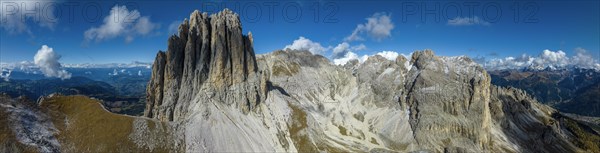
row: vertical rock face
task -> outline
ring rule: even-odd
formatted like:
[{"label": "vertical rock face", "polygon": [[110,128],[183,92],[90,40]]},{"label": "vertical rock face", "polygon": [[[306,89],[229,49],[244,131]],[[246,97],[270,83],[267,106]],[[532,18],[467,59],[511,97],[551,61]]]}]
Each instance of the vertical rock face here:
[{"label": "vertical rock face", "polygon": [[[417,143],[428,148],[435,148],[437,142],[451,139],[455,146],[459,148],[468,148],[471,150],[485,150],[490,140],[488,135],[491,126],[489,109],[490,98],[489,94],[490,84],[490,76],[480,67],[475,65],[469,58],[463,57],[442,57],[434,56],[433,52],[429,50],[413,52],[412,63],[416,68],[409,72],[408,81],[406,88],[408,94],[406,99],[410,112],[410,123]],[[467,139],[468,140],[457,139],[452,139],[458,137]]]},{"label": "vertical rock face", "polygon": [[163,94],[164,76],[164,71],[166,63],[165,57],[165,53],[161,51],[159,51],[153,64],[152,72],[152,76],[149,82],[147,89],[147,106],[144,113],[144,116],[150,117],[152,118],[158,110],[158,106],[162,105]]},{"label": "vertical rock face", "polygon": [[198,11],[192,13],[189,20],[185,20],[179,27],[179,33],[170,37],[168,41],[168,49],[165,53],[159,52],[154,62],[152,76],[147,89],[147,104],[145,112],[145,116],[165,121],[172,121],[181,119],[186,112],[190,102],[199,96],[215,98],[230,105],[237,105],[243,112],[247,112],[260,102],[262,94],[260,84],[261,79],[256,64],[252,36],[249,32],[247,36],[242,34],[241,24],[238,14],[226,9],[223,11],[209,16]]}]

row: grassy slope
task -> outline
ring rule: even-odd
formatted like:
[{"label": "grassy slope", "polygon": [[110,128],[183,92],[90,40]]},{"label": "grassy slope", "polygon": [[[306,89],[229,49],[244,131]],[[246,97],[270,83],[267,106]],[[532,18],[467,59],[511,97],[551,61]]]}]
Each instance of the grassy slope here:
[{"label": "grassy slope", "polygon": [[[172,142],[167,141],[162,143],[161,147],[156,147],[152,149],[146,147],[142,147],[133,142],[130,138],[130,136],[134,129],[134,121],[137,119],[146,120],[149,129],[153,129],[157,127],[152,125],[161,125],[165,126],[165,123],[158,123],[152,120],[110,113],[104,109],[98,101],[82,96],[57,96],[44,100],[41,104],[41,108],[47,108],[47,113],[51,116],[53,124],[61,131],[57,136],[61,144],[62,150],[66,152],[168,152],[177,150],[164,149],[170,147]],[[158,135],[170,135],[166,133],[158,133]]]},{"label": "grassy slope", "polygon": [[28,80],[11,80],[8,82],[0,79],[0,93],[6,93],[12,97],[25,96],[30,99],[36,99],[41,96],[45,96],[52,93],[59,93],[63,95],[84,95],[97,98],[103,100],[103,105],[108,108],[112,112],[131,115],[141,116],[145,107],[145,85],[146,81],[142,78],[130,78],[126,77],[116,78],[113,81],[114,87],[106,82],[99,81],[95,81],[85,77],[75,77],[66,80],[54,79]]},{"label": "grassy slope", "polygon": [[565,125],[566,129],[572,133],[577,139],[573,140],[572,142],[578,147],[579,147],[587,152],[589,152],[600,153],[600,137],[598,133],[592,129],[594,127],[590,127],[580,122],[570,118],[566,117],[565,117],[563,121],[563,125]]}]

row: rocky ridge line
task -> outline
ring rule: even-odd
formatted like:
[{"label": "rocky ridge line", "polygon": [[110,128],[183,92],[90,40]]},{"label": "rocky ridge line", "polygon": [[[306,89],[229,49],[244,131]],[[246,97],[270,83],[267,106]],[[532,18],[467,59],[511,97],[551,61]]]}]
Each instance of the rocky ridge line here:
[{"label": "rocky ridge line", "polygon": [[152,76],[147,89],[147,104],[144,116],[165,121],[172,121],[183,118],[191,101],[200,94],[210,97],[233,100],[220,100],[233,102],[245,112],[249,111],[260,102],[264,94],[261,89],[267,87],[261,85],[260,73],[257,67],[253,44],[252,34],[243,35],[239,15],[226,8],[224,11],[209,16],[205,13],[201,13],[197,10],[192,13],[189,20],[185,20],[179,27],[178,35],[172,35],[168,40],[168,50],[158,52],[152,68]]}]

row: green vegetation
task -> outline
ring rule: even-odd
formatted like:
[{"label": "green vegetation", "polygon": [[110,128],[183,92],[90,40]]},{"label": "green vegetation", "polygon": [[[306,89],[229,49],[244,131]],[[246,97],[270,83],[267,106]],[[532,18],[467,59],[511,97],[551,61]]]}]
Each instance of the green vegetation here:
[{"label": "green vegetation", "polygon": [[564,117],[563,119],[568,130],[574,134],[578,139],[574,140],[575,145],[583,149],[587,152],[591,152],[600,153],[600,136],[594,131],[590,129],[586,126],[574,120]]},{"label": "green vegetation", "polygon": [[364,117],[363,113],[356,113],[358,114],[353,114],[353,117],[358,120],[362,122],[364,122]]},{"label": "green vegetation", "polygon": [[341,134],[345,136],[349,135],[347,134],[347,130],[343,127],[338,125],[337,127],[338,127],[340,134]]},{"label": "green vegetation", "polygon": [[305,152],[309,153],[325,151],[331,153],[338,153],[350,152],[345,150],[323,144],[315,144],[311,139],[308,134],[307,114],[303,110],[292,104],[288,103],[288,104],[292,110],[292,115],[291,113],[292,121],[288,125],[290,136],[298,152],[304,153]]},{"label": "green vegetation", "polygon": [[275,64],[273,64],[272,71],[274,72],[272,72],[274,76],[291,76],[299,72],[300,68],[300,65],[294,62],[289,63],[291,64],[286,64],[280,61],[279,62],[275,62]]},{"label": "green vegetation", "polygon": [[319,152],[319,151],[316,146],[312,142],[307,134],[307,130],[306,132],[308,126],[306,117],[307,117],[306,113],[296,106],[293,105],[289,103],[288,104],[292,110],[292,123],[288,125],[290,136],[298,152]]},{"label": "green vegetation", "polygon": [[376,140],[375,138],[371,137],[371,143],[374,144],[379,145],[379,144]]},{"label": "green vegetation", "polygon": [[408,148],[409,144],[401,143],[394,142],[394,141],[389,139],[385,137],[380,137],[380,140],[382,140],[384,145],[385,146],[390,149],[397,151],[404,151]]},{"label": "green vegetation", "polygon": [[447,147],[448,146],[451,144],[451,139],[449,138],[445,138],[447,139],[443,139],[442,142],[444,145],[445,146]]},{"label": "green vegetation", "polygon": [[554,107],[562,112],[564,112],[588,116],[600,116],[600,85],[600,73],[590,69],[575,69],[571,70],[566,70],[550,71],[552,70],[536,71],[506,70],[490,71],[491,82],[492,84],[504,87],[513,87],[522,89],[532,96],[540,102]]},{"label": "green vegetation", "polygon": [[[151,150],[148,148],[140,146],[131,141],[130,136],[133,133],[135,117],[115,114],[105,111],[99,101],[82,96],[55,96],[44,101],[40,104],[42,108],[47,108],[47,112],[51,117],[54,124],[60,132],[57,136],[64,152],[169,152],[168,149],[155,148]],[[146,125],[154,125],[152,120],[143,119],[151,122]],[[149,126],[148,129],[153,129],[157,126]],[[166,135],[169,133],[162,133],[161,134]]]},{"label": "green vegetation", "polygon": [[34,100],[41,96],[46,96],[53,93],[59,93],[63,95],[83,95],[96,98],[102,100],[102,104],[112,112],[121,114],[125,114],[138,116],[142,115],[145,108],[145,85],[147,81],[142,80],[145,78],[133,78],[129,77],[115,78],[111,81],[116,86],[100,81],[96,81],[83,77],[72,77],[74,78],[64,80],[58,79],[23,80],[11,80],[8,82],[0,79],[0,93],[5,93],[13,97],[25,96],[26,97]]}]

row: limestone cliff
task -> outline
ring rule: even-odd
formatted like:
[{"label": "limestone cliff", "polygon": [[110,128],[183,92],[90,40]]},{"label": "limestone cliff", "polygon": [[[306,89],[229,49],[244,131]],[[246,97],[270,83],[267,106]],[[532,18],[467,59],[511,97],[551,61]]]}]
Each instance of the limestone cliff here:
[{"label": "limestone cliff", "polygon": [[304,51],[289,50],[279,51],[257,56],[253,50],[251,34],[243,35],[238,15],[227,9],[217,14],[209,15],[196,11],[179,26],[179,34],[169,37],[167,52],[158,52],[153,68],[152,78],[148,86],[147,108],[144,116],[177,124],[175,131],[183,131],[186,152],[196,152],[382,152],[391,151],[406,152],[419,151],[442,152],[564,152],[598,151],[599,133],[584,124],[561,115],[558,111],[541,104],[519,89],[498,87],[491,84],[491,78],[485,70],[466,56],[452,57],[436,56],[432,50],[416,51],[409,57],[399,56],[394,60],[389,60],[378,55],[372,56],[363,62],[352,61],[343,66],[333,65],[327,58]]},{"label": "limestone cliff", "polygon": [[[258,59],[266,69],[270,69],[271,74],[270,81],[279,89],[269,92],[269,99],[263,104],[270,105],[284,98],[293,111],[290,118],[294,121],[288,130],[293,143],[298,151],[391,151],[410,152],[414,151],[445,152],[597,152],[599,145],[590,145],[600,141],[598,132],[584,124],[564,116],[559,112],[536,101],[520,89],[498,87],[490,84],[490,77],[484,69],[467,57],[447,57],[437,56],[430,50],[414,52],[409,60],[400,55],[394,62],[377,55],[369,57],[364,63],[352,62],[341,67],[318,59],[325,59],[304,51],[275,51]],[[304,62],[304,59],[310,59],[315,62]],[[299,128],[300,133],[295,133]]]},{"label": "limestone cliff", "polygon": [[249,111],[261,101],[260,80],[253,46],[252,33],[243,36],[239,16],[227,9],[217,14],[209,15],[196,11],[191,14],[189,20],[185,20],[179,27],[179,35],[173,35],[167,40],[168,48],[166,52],[159,51],[154,62],[152,70],[152,77],[147,89],[147,106],[144,115],[151,118],[155,118],[165,121],[172,121],[180,119],[184,116],[191,101],[199,95],[216,94],[216,98],[229,99],[222,101],[240,108],[245,112]]}]

